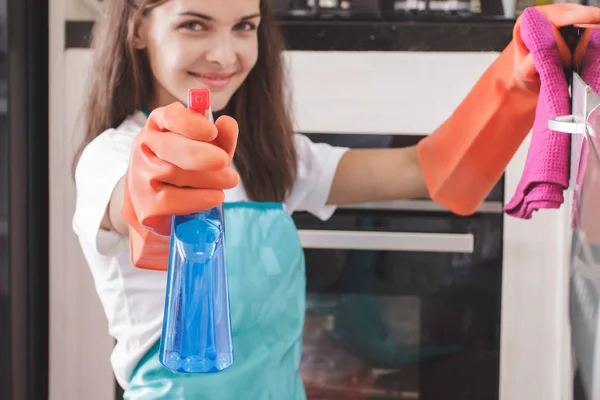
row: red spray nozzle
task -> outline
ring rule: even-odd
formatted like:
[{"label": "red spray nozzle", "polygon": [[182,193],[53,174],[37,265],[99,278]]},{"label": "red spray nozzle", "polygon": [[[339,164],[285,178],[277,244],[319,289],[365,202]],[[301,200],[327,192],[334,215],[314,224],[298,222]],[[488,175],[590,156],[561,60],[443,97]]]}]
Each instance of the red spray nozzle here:
[{"label": "red spray nozzle", "polygon": [[188,108],[203,114],[210,110],[211,106],[210,101],[210,89],[190,89],[188,92]]}]

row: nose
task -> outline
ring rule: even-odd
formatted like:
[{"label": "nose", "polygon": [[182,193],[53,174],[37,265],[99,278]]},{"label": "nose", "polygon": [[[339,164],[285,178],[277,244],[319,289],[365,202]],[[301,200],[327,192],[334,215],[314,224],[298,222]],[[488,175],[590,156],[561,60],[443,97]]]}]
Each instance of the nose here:
[{"label": "nose", "polygon": [[214,35],[210,43],[208,51],[206,53],[206,59],[210,62],[218,65],[223,68],[226,68],[234,64],[236,60],[236,52],[234,42],[234,38],[232,38],[230,34],[223,33]]}]

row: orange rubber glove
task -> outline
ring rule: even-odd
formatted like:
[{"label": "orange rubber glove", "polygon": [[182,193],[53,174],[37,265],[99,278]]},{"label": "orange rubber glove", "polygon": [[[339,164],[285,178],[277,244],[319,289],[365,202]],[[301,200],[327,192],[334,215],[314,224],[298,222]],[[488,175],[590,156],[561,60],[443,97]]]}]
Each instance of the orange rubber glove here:
[{"label": "orange rubber glove", "polygon": [[121,213],[129,225],[130,250],[132,263],[139,268],[162,270],[167,270],[172,215],[190,214],[212,208],[224,202],[223,190],[235,187],[239,181],[239,175],[230,166],[237,142],[238,125],[231,117],[222,116],[213,125],[200,113],[188,109],[179,103],[174,103],[168,106],[154,110],[150,115],[146,124],[134,140],[129,166],[125,178],[124,204]]},{"label": "orange rubber glove", "polygon": [[[433,200],[459,215],[473,214],[498,181],[512,157],[532,127],[539,93],[540,82],[531,55],[521,39],[519,17],[513,31],[513,40],[486,71],[451,116],[433,133],[419,142],[417,146],[418,157],[430,196]],[[600,23],[600,8],[568,3],[562,3],[535,7],[553,24],[557,43],[565,67],[570,67],[573,61],[571,53],[557,28],[571,25]]]}]

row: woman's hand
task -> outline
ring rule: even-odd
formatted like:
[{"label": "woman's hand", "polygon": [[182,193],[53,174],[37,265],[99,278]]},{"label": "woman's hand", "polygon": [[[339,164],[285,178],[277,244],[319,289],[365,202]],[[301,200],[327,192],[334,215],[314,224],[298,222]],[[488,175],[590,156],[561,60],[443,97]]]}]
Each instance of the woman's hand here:
[{"label": "woman's hand", "polygon": [[128,224],[132,261],[138,267],[164,270],[168,257],[168,237],[171,233],[171,216],[189,214],[209,209],[221,204],[224,199],[224,190],[235,187],[239,181],[239,175],[230,165],[237,143],[238,125],[232,118],[224,116],[212,124],[204,116],[177,103],[154,110],[140,133],[135,137],[128,170],[124,179],[121,215],[122,221],[114,221],[121,217],[110,213],[112,226],[119,224]]},{"label": "woman's hand", "polygon": [[[434,132],[419,142],[417,149],[422,172],[432,199],[457,214],[466,215],[473,214],[501,177],[506,167],[533,126],[540,88],[540,79],[533,60],[533,56],[523,41],[520,31],[523,20],[519,19],[515,27],[512,41],[486,71],[448,119]],[[564,26],[600,23],[600,8],[571,4],[553,4],[536,7],[551,23],[550,28],[555,39],[556,48],[565,67],[572,65],[573,56],[557,28]]]}]

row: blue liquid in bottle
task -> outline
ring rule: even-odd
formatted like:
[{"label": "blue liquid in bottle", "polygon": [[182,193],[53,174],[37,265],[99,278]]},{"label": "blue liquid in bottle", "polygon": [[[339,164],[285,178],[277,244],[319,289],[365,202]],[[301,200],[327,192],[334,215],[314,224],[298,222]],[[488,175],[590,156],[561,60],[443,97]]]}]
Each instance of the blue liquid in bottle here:
[{"label": "blue liquid in bottle", "polygon": [[232,364],[234,356],[233,351],[227,277],[225,262],[223,205],[197,214],[173,217],[164,317],[159,354],[160,363],[173,371],[185,373],[206,373],[217,372],[227,368]]}]

